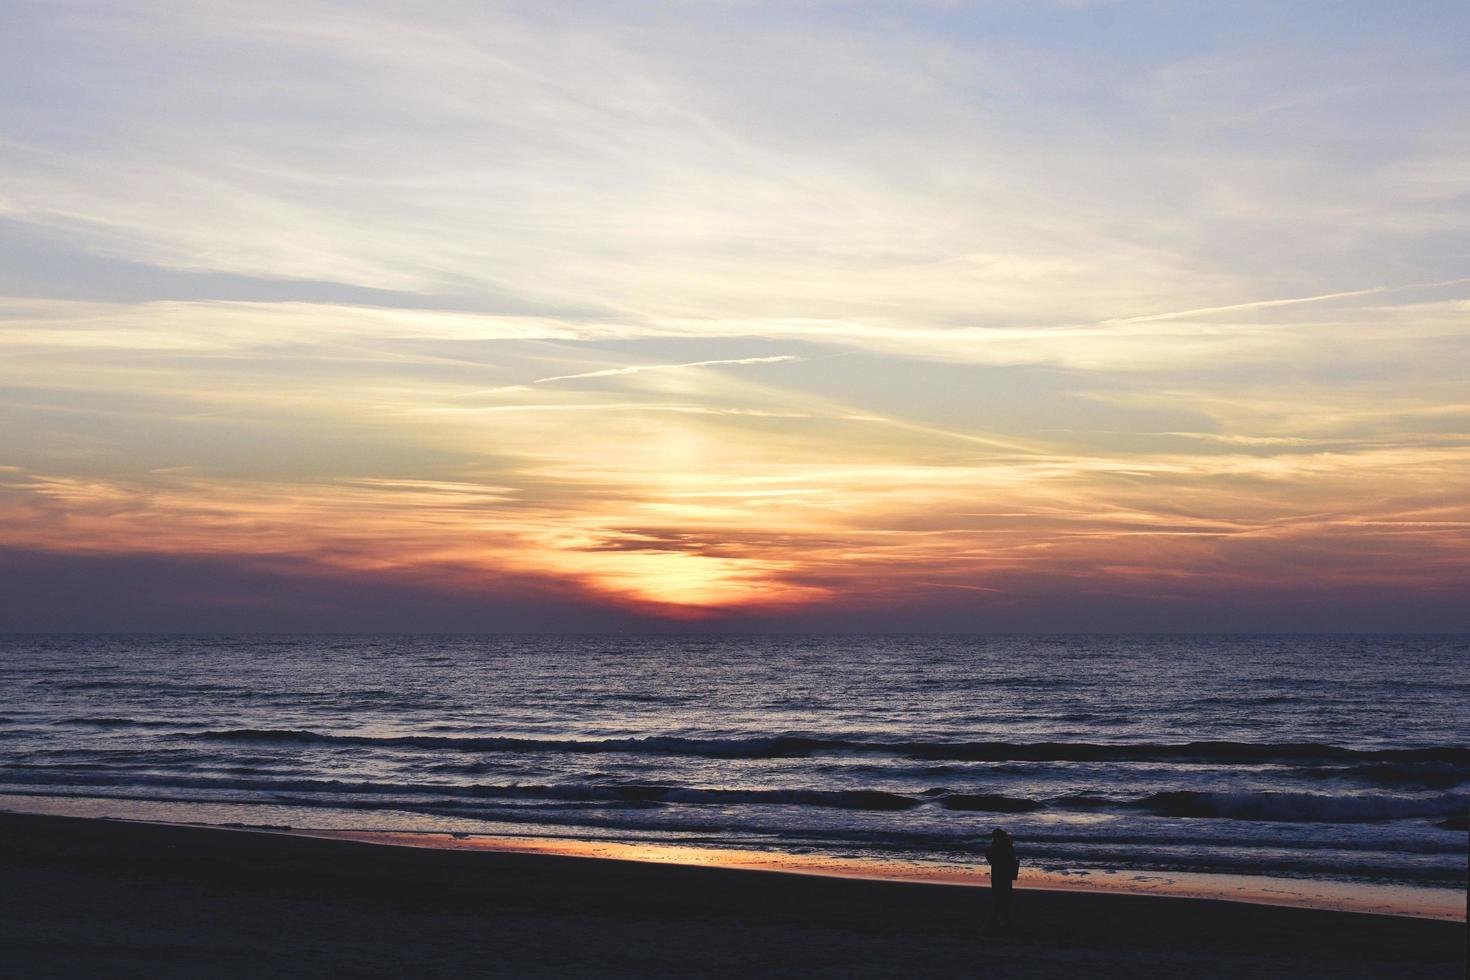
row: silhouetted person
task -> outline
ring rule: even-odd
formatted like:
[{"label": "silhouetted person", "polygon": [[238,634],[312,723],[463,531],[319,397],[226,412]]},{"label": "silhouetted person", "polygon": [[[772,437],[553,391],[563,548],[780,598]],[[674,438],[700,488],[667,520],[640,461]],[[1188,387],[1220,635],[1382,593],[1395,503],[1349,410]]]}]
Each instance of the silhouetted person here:
[{"label": "silhouetted person", "polygon": [[983,853],[991,868],[992,924],[1009,927],[1011,923],[1011,907],[1013,884],[1019,874],[1019,861],[1010,835],[1004,829],[996,828],[992,833],[991,843]]}]

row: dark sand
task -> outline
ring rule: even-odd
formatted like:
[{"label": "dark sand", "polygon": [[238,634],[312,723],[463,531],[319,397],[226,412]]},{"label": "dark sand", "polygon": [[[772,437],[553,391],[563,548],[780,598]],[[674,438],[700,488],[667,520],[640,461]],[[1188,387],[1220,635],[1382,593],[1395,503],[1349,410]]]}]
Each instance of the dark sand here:
[{"label": "dark sand", "polygon": [[1200,900],[1018,890],[1018,928],[1008,936],[987,935],[979,926],[989,897],[984,889],[522,854],[440,851],[261,833],[0,813],[0,975],[10,978],[449,977],[1130,977],[1462,977],[1465,927],[1459,923]]}]

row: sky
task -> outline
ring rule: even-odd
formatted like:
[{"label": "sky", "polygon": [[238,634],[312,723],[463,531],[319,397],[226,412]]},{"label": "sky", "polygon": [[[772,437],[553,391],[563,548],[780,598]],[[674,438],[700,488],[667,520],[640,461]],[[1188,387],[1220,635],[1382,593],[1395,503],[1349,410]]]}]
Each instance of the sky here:
[{"label": "sky", "polygon": [[1470,18],[1464,0],[1403,2],[755,2],[241,2],[0,2],[0,630],[1470,631]]}]

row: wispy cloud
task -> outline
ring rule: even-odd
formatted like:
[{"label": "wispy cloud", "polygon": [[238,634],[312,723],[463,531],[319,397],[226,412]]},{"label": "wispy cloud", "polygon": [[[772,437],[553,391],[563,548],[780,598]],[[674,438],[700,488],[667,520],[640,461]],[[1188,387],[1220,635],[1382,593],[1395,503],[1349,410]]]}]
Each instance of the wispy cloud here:
[{"label": "wispy cloud", "polygon": [[1372,295],[1396,291],[1461,285],[1470,282],[1470,278],[1458,278],[1438,282],[1416,283],[1397,286],[1376,286],[1356,290],[1336,292],[1313,296],[1254,301],[1221,306],[1120,318],[1117,323],[1148,322],[1209,316],[1213,314],[1265,309]]},{"label": "wispy cloud", "polygon": [[522,385],[503,387],[496,391],[522,390],[529,386],[576,380],[624,376],[649,372],[662,372],[707,367],[781,363],[802,360],[793,354],[761,357],[718,359],[669,364],[646,364],[634,365],[539,378]]},{"label": "wispy cloud", "polygon": [[1466,581],[1468,235],[1466,15],[1429,23],[1367,6],[1347,20],[1271,3],[1227,14],[1112,4],[1107,31],[1077,4],[890,4],[881,18],[852,5],[357,5],[263,2],[31,5],[0,43],[0,543],[46,552],[284,562],[448,592],[511,579],[563,584],[576,602],[625,604],[667,615],[830,609],[1034,608],[1069,594],[1210,605],[1210,597],[1312,588],[1434,594]]}]

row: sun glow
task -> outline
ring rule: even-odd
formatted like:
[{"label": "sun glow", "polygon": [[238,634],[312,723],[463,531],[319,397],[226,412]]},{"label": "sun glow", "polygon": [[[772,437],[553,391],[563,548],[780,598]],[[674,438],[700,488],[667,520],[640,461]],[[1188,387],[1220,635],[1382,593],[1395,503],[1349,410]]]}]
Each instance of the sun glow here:
[{"label": "sun glow", "polygon": [[[1051,627],[1050,603],[1214,610],[1277,603],[1290,624],[1297,609],[1443,602],[1470,586],[1470,419],[1462,368],[1470,342],[1470,284],[1451,240],[1470,224],[1462,147],[1423,134],[1461,132],[1470,93],[1416,53],[1385,73],[1414,91],[1414,125],[1380,114],[1373,152],[1362,152],[1361,66],[1336,53],[1304,72],[1285,46],[1195,55],[1142,50],[1094,64],[997,41],[985,31],[822,29],[781,9],[742,6],[713,34],[658,16],[631,33],[609,7],[573,52],[553,18],[457,7],[399,15],[305,2],[297,11],[322,29],[286,40],[271,4],[181,11],[76,7],[32,25],[63,60],[15,52],[16,86],[53,110],[23,113],[1,149],[0,277],[0,548],[63,559],[163,556],[305,582],[357,575],[466,602],[502,595],[673,618],[889,611]],[[363,103],[359,86],[323,87],[323,66],[383,85],[394,97]],[[266,99],[257,65],[285,89],[313,92],[315,101]]]}]

